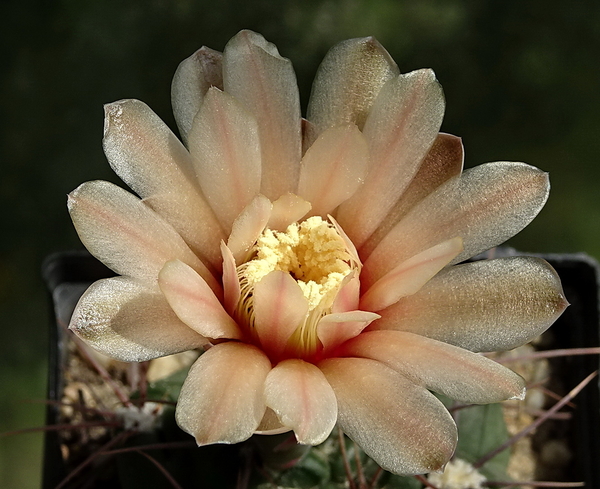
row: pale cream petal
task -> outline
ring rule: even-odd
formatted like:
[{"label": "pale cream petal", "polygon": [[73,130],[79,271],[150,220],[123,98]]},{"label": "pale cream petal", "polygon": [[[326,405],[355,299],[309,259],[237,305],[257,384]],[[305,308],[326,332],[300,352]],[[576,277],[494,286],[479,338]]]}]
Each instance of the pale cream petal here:
[{"label": "pale cream petal", "polygon": [[242,339],[242,334],[237,324],[224,309],[221,303],[203,279],[189,266],[178,260],[173,260],[166,263],[160,272],[158,278],[159,287],[176,315],[186,324],[195,331],[205,337],[213,339],[223,338],[232,339]]},{"label": "pale cream petal", "polygon": [[201,356],[191,368],[187,378],[182,387],[176,410],[176,419],[179,426],[194,437],[199,445],[218,443],[239,443],[249,438],[258,427],[265,413],[266,408],[264,400],[264,382],[271,368],[270,360],[256,347],[238,342],[227,342],[216,345]]},{"label": "pale cream petal", "polygon": [[245,110],[232,96],[215,88],[210,88],[206,94],[203,104],[194,121],[189,134],[188,145],[200,186],[205,197],[217,216],[222,226],[226,231],[230,230],[233,222],[240,213],[260,191],[261,179],[261,154],[257,123],[250,113]]},{"label": "pale cream petal", "polygon": [[204,46],[180,63],[174,75],[171,87],[171,99],[175,118],[182,140],[187,143],[187,136],[192,126],[193,120],[201,106],[206,93],[211,86],[223,89],[222,70],[222,54]]},{"label": "pale cream petal", "polygon": [[224,305],[229,314],[233,314],[236,307],[241,296],[241,289],[239,279],[237,273],[235,259],[230,250],[222,240],[221,244],[221,248],[223,259],[223,277],[222,275],[224,294]]},{"label": "pale cream petal", "polygon": [[379,311],[388,307],[398,301],[400,298],[414,294],[444,267],[463,251],[462,239],[457,237],[434,246],[404,261],[386,274],[367,290],[360,300],[360,309],[371,311]]},{"label": "pale cream petal", "polygon": [[522,230],[540,211],[548,196],[549,186],[547,174],[534,167],[521,163],[498,162],[481,165],[465,171],[460,178],[455,178],[448,181],[414,207],[385,237],[365,262],[361,279],[367,287],[397,264],[419,252],[449,238],[459,236],[463,238],[464,251],[451,263],[457,263],[499,244]]},{"label": "pale cream petal", "polygon": [[323,361],[318,365],[333,388],[338,401],[338,425],[352,439],[377,463],[384,469],[397,474],[420,474],[440,470],[453,454],[457,441],[457,432],[453,419],[440,401],[424,388],[415,384],[385,365],[370,359],[354,358],[334,358]]},{"label": "pale cream petal", "polygon": [[178,233],[156,213],[135,196],[112,183],[101,181],[93,181],[82,184],[69,195],[68,202],[69,212],[82,242],[93,255],[118,274],[125,275],[155,283],[159,272],[166,262],[172,259],[179,259],[191,266],[205,279],[215,293],[221,294],[221,288],[215,278],[189,248]]},{"label": "pale cream petal", "polygon": [[233,224],[231,234],[227,242],[227,245],[234,257],[238,265],[245,262],[252,247],[265,228],[271,215],[272,205],[268,199],[262,195],[259,195],[254,198],[235,220]]},{"label": "pale cream petal", "polygon": [[378,228],[360,249],[361,256],[366,259],[383,238],[414,206],[450,178],[458,176],[462,171],[464,159],[464,149],[460,138],[449,134],[439,133],[433,145],[421,165],[417,173],[405,191],[400,197]]},{"label": "pale cream petal", "polygon": [[297,193],[312,204],[310,216],[320,215],[323,219],[329,214],[333,212],[336,207],[354,194],[363,182],[366,174],[368,159],[368,148],[365,138],[355,125],[348,125],[334,127],[324,131],[306,153],[301,163],[300,179]]},{"label": "pale cream petal", "polygon": [[219,240],[225,237],[212,210],[205,200],[195,179],[190,156],[186,149],[159,117],[145,104],[136,100],[124,100],[105,106],[105,123],[103,145],[106,156],[112,168],[128,186],[132,188],[144,201],[172,225],[197,255],[208,260],[217,271],[220,266]]},{"label": "pale cream petal", "polygon": [[272,230],[284,232],[288,226],[304,217],[311,210],[311,203],[307,201],[295,194],[289,193],[285,193],[274,202],[270,218],[267,226]]},{"label": "pale cream petal", "polygon": [[445,106],[442,90],[432,70],[419,70],[388,81],[381,90],[366,121],[363,131],[369,145],[370,164],[367,176],[364,183],[358,191],[339,207],[336,218],[359,249],[381,223],[414,177],[420,165],[436,138],[442,121]]},{"label": "pale cream petal", "polygon": [[277,415],[283,425],[294,430],[298,443],[310,445],[316,445],[325,441],[335,425],[337,417],[337,402],[334,392],[321,371],[314,365],[299,359],[289,359],[279,363],[269,372],[265,384],[265,402]]},{"label": "pale cream petal", "polygon": [[302,141],[300,104],[296,78],[290,61],[280,56],[275,46],[267,41],[260,35],[245,29],[232,38],[225,47],[223,65],[224,89],[244,105],[255,117],[259,125],[262,160],[262,181],[261,192],[271,200],[275,200],[285,193],[295,191],[298,180]]},{"label": "pale cream petal", "polygon": [[487,403],[498,402],[509,399],[522,399],[525,393],[525,382],[520,376],[490,359],[460,348],[412,333],[396,331],[374,331],[363,333],[342,346],[339,355],[369,358],[383,363],[400,373],[415,383],[459,401],[467,403]]},{"label": "pale cream petal", "polygon": [[474,351],[494,351],[511,349],[526,343],[546,330],[562,313],[568,304],[564,296],[559,277],[551,266],[543,260],[532,257],[513,257],[470,263],[449,267],[438,274],[417,293],[402,299],[391,307],[379,312],[382,318],[372,324],[370,329],[389,329],[412,332]]},{"label": "pale cream petal", "polygon": [[372,322],[380,317],[379,315],[371,312],[357,310],[338,313],[327,314],[317,323],[317,334],[319,339],[323,345],[325,351],[331,350],[346,341],[358,335]]},{"label": "pale cream petal", "polygon": [[109,356],[122,361],[138,362],[202,347],[209,342],[178,319],[160,292],[131,279],[123,277],[116,277],[98,281],[91,285],[80,299],[73,314],[69,328],[93,348]]},{"label": "pale cream petal", "polygon": [[398,67],[389,54],[378,41],[371,37],[345,40],[330,49],[321,64],[315,78],[308,108],[308,119],[322,131],[333,126],[351,123],[362,129],[374,101],[382,87],[387,81],[399,75]]},{"label": "pale cream petal", "polygon": [[271,271],[255,285],[253,293],[254,303],[255,328],[264,349],[274,355],[283,352],[290,337],[305,318],[308,311],[308,302],[296,281],[289,273],[281,271]]}]

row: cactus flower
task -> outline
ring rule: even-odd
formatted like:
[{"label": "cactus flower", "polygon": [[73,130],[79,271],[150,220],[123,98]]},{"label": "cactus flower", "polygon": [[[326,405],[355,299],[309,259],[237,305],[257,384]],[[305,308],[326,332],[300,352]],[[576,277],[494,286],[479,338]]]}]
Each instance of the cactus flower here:
[{"label": "cactus flower", "polygon": [[244,30],[231,39],[222,53],[203,47],[179,65],[172,84],[172,100],[180,141],[148,106],[134,99],[107,104],[103,145],[110,166],[137,195],[102,180],[84,183],[69,195],[68,206],[78,234],[89,251],[119,275],[93,283],[78,303],[69,327],[92,347],[119,360],[137,362],[192,349],[206,350],[192,366],[182,388],[176,411],[177,423],[201,444],[242,442],[255,433],[272,434],[293,431],[300,444],[317,445],[326,439],[336,423],[382,467],[399,475],[437,471],[451,458],[457,442],[456,423],[432,391],[469,403],[489,403],[524,396],[523,379],[478,352],[510,349],[529,341],[550,326],[566,306],[559,279],[548,263],[533,257],[510,257],[470,263],[461,262],[508,239],[527,225],[543,207],[550,190],[546,173],[524,163],[494,162],[464,171],[461,139],[439,132],[445,105],[442,88],[429,69],[402,74],[386,50],[373,38],[353,39],[337,44],[326,56],[316,76],[306,117],[302,119],[296,78],[290,62],[259,34]]}]

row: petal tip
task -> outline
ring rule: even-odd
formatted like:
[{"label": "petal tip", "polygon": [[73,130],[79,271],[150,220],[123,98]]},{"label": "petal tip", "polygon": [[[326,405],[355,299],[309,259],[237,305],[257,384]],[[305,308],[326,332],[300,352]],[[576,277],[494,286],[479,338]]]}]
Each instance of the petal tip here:
[{"label": "petal tip", "polygon": [[526,388],[524,386],[519,394],[509,398],[508,400],[517,400],[521,401],[525,399],[527,389]]},{"label": "petal tip", "polygon": [[107,139],[110,133],[113,126],[119,124],[119,120],[123,114],[123,106],[127,100],[121,100],[114,102],[105,104],[103,108],[104,108],[104,115],[103,138],[103,142]]},{"label": "petal tip", "polygon": [[446,467],[448,462],[445,462],[440,468],[433,470],[432,470],[428,473],[431,473],[440,474],[440,475],[444,473]]},{"label": "petal tip", "polygon": [[76,190],[73,190],[73,191],[67,194],[67,208],[69,212],[71,212],[74,205],[75,205],[76,199],[75,194]]}]

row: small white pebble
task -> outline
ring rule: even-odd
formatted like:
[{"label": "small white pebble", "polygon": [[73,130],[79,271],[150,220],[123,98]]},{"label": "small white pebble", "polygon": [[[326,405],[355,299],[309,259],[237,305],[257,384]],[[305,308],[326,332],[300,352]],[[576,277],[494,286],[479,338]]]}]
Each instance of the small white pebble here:
[{"label": "small white pebble", "polygon": [[530,389],[527,393],[525,400],[527,407],[533,410],[542,410],[544,407],[546,401],[546,397],[544,393],[537,389]]},{"label": "small white pebble", "polygon": [[469,463],[461,459],[456,459],[449,462],[446,466],[443,473],[430,473],[427,478],[430,483],[441,489],[482,489],[482,483],[486,481],[486,477],[481,474]]},{"label": "small white pebble", "polygon": [[134,429],[141,432],[149,432],[153,430],[157,420],[162,411],[162,405],[151,402],[147,402],[140,408],[133,406],[125,406],[118,408],[115,412],[116,416],[121,420],[125,429],[130,430]]}]

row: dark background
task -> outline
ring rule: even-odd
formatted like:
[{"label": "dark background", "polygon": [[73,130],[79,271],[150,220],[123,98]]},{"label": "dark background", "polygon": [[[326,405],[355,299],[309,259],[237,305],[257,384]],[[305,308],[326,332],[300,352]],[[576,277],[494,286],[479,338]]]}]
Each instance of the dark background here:
[{"label": "dark background", "polygon": [[[102,154],[103,104],[124,98],[137,98],[146,102],[173,128],[170,104],[170,80],[179,62],[203,45],[222,50],[227,40],[243,27],[256,30],[278,46],[281,53],[294,62],[305,107],[311,81],[320,60],[331,45],[346,38],[374,35],[389,50],[403,72],[424,67],[433,67],[446,92],[447,110],[442,130],[464,137],[467,167],[495,160],[524,161],[550,172],[552,188],[549,202],[535,222],[509,243],[522,250],[537,252],[586,252],[600,258],[600,134],[600,2],[441,0],[402,1],[396,0],[261,0],[101,0],[5,0],[0,3],[0,206],[2,219],[0,249],[0,432],[43,424],[49,303],[39,274],[41,260],[51,252],[81,247],[65,209],[66,194],[84,181],[94,179],[115,180]],[[0,488],[39,488],[41,436],[27,434],[0,439]]]}]

